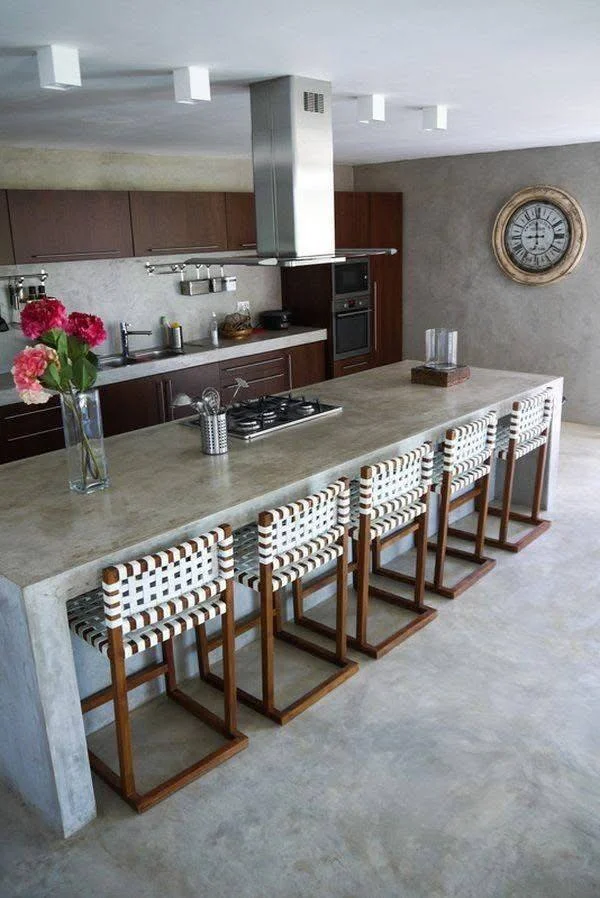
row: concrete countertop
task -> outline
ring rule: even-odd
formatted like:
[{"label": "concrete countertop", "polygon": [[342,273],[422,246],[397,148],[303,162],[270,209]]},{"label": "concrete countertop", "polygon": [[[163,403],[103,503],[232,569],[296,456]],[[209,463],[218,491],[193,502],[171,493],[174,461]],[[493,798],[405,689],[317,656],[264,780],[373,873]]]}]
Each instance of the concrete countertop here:
[{"label": "concrete countertop", "polygon": [[291,428],[250,444],[230,438],[228,455],[210,457],[202,454],[199,430],[174,422],[110,438],[106,442],[111,488],[85,497],[69,491],[64,450],[0,466],[0,503],[2,526],[0,533],[0,575],[22,587],[69,574],[64,580],[65,599],[97,583],[103,563],[119,561],[173,542],[225,520],[236,526],[253,519],[259,509],[284,502],[313,490],[342,473],[354,476],[362,464],[377,460],[431,438],[440,438],[447,427],[493,408],[506,415],[513,401],[549,384],[560,394],[563,379],[551,376],[474,368],[470,380],[450,390],[410,384],[410,368],[417,363],[406,361],[316,385],[310,391],[326,402],[344,406],[342,414]]},{"label": "concrete countertop", "polygon": [[[96,386],[126,381],[201,365],[227,361],[236,358],[292,348],[293,347],[327,340],[327,330],[292,325],[285,330],[273,331],[258,330],[248,337],[240,340],[220,338],[219,347],[213,347],[208,340],[186,344],[182,354],[119,368],[100,370]],[[20,401],[10,373],[0,374],[0,406],[15,403]]]}]

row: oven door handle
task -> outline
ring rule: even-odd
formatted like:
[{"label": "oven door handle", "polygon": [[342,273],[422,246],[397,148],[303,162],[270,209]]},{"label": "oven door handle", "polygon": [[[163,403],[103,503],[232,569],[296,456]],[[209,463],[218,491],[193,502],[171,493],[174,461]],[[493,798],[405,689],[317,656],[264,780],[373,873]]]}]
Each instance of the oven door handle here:
[{"label": "oven door handle", "polygon": [[335,318],[343,318],[350,317],[367,314],[369,313],[370,309],[367,308],[362,310],[354,311],[339,313],[335,313]]}]

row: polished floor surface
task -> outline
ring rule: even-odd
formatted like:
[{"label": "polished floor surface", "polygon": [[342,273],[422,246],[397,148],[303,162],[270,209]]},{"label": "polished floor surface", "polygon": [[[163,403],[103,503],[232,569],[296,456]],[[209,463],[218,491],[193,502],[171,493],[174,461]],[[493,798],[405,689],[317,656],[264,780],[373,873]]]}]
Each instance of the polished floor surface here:
[{"label": "polished floor surface", "polygon": [[[600,428],[564,425],[559,495],[550,531],[518,556],[491,551],[499,560],[495,570],[455,602],[427,597],[440,611],[437,619],[378,663],[362,659],[359,673],[284,729],[242,708],[239,727],[250,736],[249,749],[140,817],[96,780],[98,819],[67,843],[52,836],[7,790],[0,791],[0,895],[57,898],[109,896],[279,898],[389,898],[583,898],[600,895]],[[141,742],[153,731],[153,745],[143,747],[142,786],[167,765],[186,762],[190,751],[202,746],[200,726],[160,699],[136,712],[136,736]],[[240,675],[251,677],[255,654],[252,645],[240,651]],[[111,752],[109,730],[94,735],[99,747]],[[282,659],[291,682],[301,670]],[[164,711],[159,731],[149,726]]]}]

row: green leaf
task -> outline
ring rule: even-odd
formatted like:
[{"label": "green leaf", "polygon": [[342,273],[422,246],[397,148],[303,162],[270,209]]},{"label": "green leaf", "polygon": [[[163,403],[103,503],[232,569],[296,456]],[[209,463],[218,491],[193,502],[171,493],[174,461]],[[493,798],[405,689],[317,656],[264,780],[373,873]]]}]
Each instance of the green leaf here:
[{"label": "green leaf", "polygon": [[89,350],[87,354],[87,358],[96,368],[97,370],[98,364],[98,358],[97,354],[96,354],[90,350]]},{"label": "green leaf", "polygon": [[83,343],[78,337],[72,336],[67,337],[68,354],[72,361],[84,356],[87,349],[87,344]]},{"label": "green leaf", "polygon": [[65,332],[61,330],[56,330],[55,333],[57,334],[56,341],[56,349],[62,361],[63,358],[67,358],[69,354],[69,350],[67,336]]},{"label": "green leaf", "polygon": [[95,383],[97,373],[95,366],[89,362],[86,358],[79,358],[72,365],[73,373],[72,380],[77,389],[83,391],[87,390]]},{"label": "green leaf", "polygon": [[44,375],[41,380],[44,385],[51,389],[60,390],[62,389],[60,373],[55,363],[51,363],[47,368]]}]

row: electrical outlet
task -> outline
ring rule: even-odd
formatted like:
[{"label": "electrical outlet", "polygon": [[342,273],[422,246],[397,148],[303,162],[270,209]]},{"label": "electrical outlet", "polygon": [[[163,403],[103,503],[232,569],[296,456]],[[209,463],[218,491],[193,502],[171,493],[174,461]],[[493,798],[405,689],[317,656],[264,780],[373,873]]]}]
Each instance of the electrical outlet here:
[{"label": "electrical outlet", "polygon": [[238,301],[236,309],[238,313],[245,313],[250,314],[250,303],[247,301]]}]

